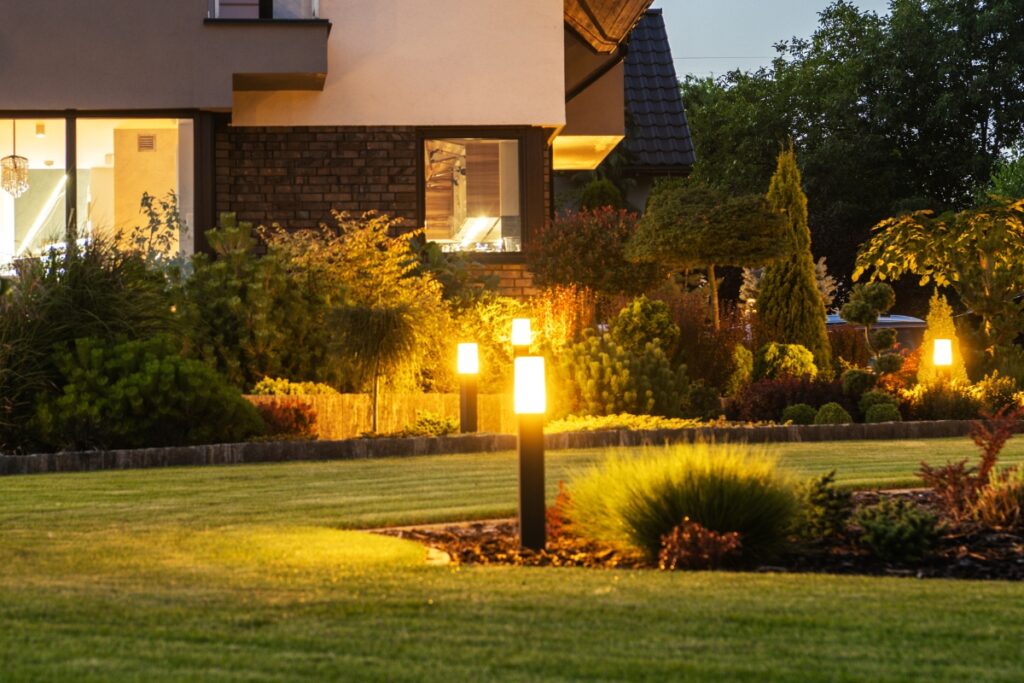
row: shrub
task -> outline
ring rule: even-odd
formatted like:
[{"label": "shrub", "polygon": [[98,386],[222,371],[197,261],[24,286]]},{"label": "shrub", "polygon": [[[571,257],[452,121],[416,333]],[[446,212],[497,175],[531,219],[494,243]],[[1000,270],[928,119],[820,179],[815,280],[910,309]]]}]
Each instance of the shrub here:
[{"label": "shrub", "polygon": [[978,418],[981,405],[969,385],[951,382],[920,385],[904,391],[900,394],[910,420],[966,420]]},{"label": "shrub", "polygon": [[673,528],[671,532],[662,537],[658,561],[659,569],[666,570],[688,569],[695,570],[717,569],[730,561],[739,558],[742,553],[741,535],[737,532],[719,533],[705,528],[700,524],[685,517],[681,524]]},{"label": "shrub", "polygon": [[717,534],[738,533],[743,540],[743,558],[757,560],[770,558],[783,549],[797,505],[793,482],[764,453],[742,445],[689,444],[642,452],[622,451],[595,466],[571,482],[573,530],[583,538],[640,551],[653,561],[658,557],[663,537],[686,518]]},{"label": "shrub", "polygon": [[815,416],[814,423],[819,425],[826,424],[846,424],[854,422],[849,412],[839,404],[834,402],[822,405],[818,410]]},{"label": "shrub", "polygon": [[876,386],[877,376],[872,372],[858,368],[851,368],[842,373],[841,378],[843,393],[852,398],[858,400],[862,394]]},{"label": "shrub", "polygon": [[550,422],[545,425],[545,433],[557,433],[583,431],[629,430],[637,431],[644,430],[666,430],[683,429],[700,427],[703,423],[698,420],[687,418],[669,418],[651,415],[614,414],[602,416],[580,416],[570,415],[558,420]]},{"label": "shrub", "polygon": [[265,433],[267,438],[276,440],[285,439],[317,439],[316,423],[317,417],[315,409],[307,402],[299,400],[281,401],[273,401],[259,401],[254,404],[256,409],[266,428]]},{"label": "shrub", "polygon": [[340,395],[338,391],[332,387],[323,383],[305,382],[293,382],[287,379],[265,377],[253,387],[252,394],[259,396],[301,396],[324,395]]},{"label": "shrub", "polygon": [[936,289],[930,300],[927,318],[927,325],[920,347],[925,350],[920,361],[917,374],[918,383],[927,384],[944,381],[945,373],[941,373],[934,365],[933,351],[935,340],[939,338],[951,339],[952,343],[953,363],[949,371],[952,380],[966,382],[968,378],[954,321],[952,308],[944,297]]},{"label": "shrub", "polygon": [[806,348],[798,344],[779,344],[772,342],[765,345],[758,350],[754,360],[754,378],[759,379],[776,379],[784,377],[813,377],[817,375],[813,354]]},{"label": "shrub", "polygon": [[609,332],[611,340],[629,350],[643,349],[648,343],[656,343],[667,354],[671,353],[678,339],[680,331],[678,326],[671,319],[669,308],[664,302],[649,299],[641,295],[620,311],[618,315],[611,323]]},{"label": "shrub", "polygon": [[849,399],[843,395],[839,382],[807,379],[784,378],[775,380],[763,380],[752,383],[739,392],[730,404],[728,414],[731,419],[749,422],[762,422],[778,420],[786,406],[802,403],[819,406],[829,402],[839,403],[852,410],[853,404],[848,405]]},{"label": "shrub", "polygon": [[781,418],[782,423],[790,422],[799,425],[804,425],[813,424],[817,413],[816,409],[805,403],[799,403],[786,407],[783,411]]},{"label": "shrub", "polygon": [[581,192],[579,204],[581,210],[585,211],[607,207],[615,209],[626,209],[622,195],[618,188],[608,179],[597,179],[588,183]]},{"label": "shrub", "polygon": [[721,418],[723,414],[722,401],[718,391],[707,385],[703,381],[698,380],[689,384],[681,411],[683,417],[707,420],[715,420]]},{"label": "shrub", "polygon": [[898,422],[902,421],[902,416],[897,406],[887,403],[883,403],[872,405],[864,414],[866,423]]},{"label": "shrub", "polygon": [[868,365],[872,355],[862,331],[852,326],[842,325],[828,327],[828,336],[833,356],[833,362],[838,374],[845,367],[863,367]]},{"label": "shrub", "polygon": [[544,227],[525,245],[528,264],[538,286],[569,285],[583,286],[603,295],[640,294],[661,279],[661,268],[648,264],[633,264],[626,260],[624,253],[625,245],[637,230],[637,215],[633,213],[608,207],[585,211],[562,213]]},{"label": "shrub", "polygon": [[554,349],[559,350],[580,339],[584,331],[595,325],[596,304],[594,291],[578,285],[557,285],[544,288],[529,302],[535,316],[539,341]]},{"label": "shrub", "polygon": [[858,402],[858,407],[862,415],[866,416],[868,412],[873,406],[880,405],[891,405],[898,408],[899,403],[899,399],[895,396],[887,392],[879,390],[872,390],[864,393]]},{"label": "shrub", "polygon": [[221,377],[203,363],[178,356],[168,339],[134,341],[113,345],[94,339],[77,340],[72,350],[59,355],[57,361],[63,376],[63,391],[59,396],[40,405],[37,417],[44,438],[52,447],[74,449],[108,449],[190,445],[240,441],[262,434],[264,428],[256,409]]},{"label": "shrub", "polygon": [[971,433],[974,443],[982,452],[977,466],[968,466],[966,459],[936,467],[921,462],[919,473],[925,485],[933,491],[942,509],[944,516],[954,522],[959,522],[970,516],[973,506],[990,482],[992,474],[996,471],[999,455],[1006,443],[1013,435],[1021,414],[1019,410],[1010,410],[1004,408],[985,420],[974,422]]},{"label": "shrub", "polygon": [[504,393],[511,389],[513,350],[510,344],[510,335],[512,320],[518,317],[528,317],[526,305],[514,299],[490,293],[483,293],[472,303],[455,312],[455,335],[459,341],[471,340],[477,342],[479,348],[480,372],[478,380],[481,393]]},{"label": "shrub", "polygon": [[911,502],[901,499],[886,499],[878,504],[859,511],[855,520],[862,530],[860,539],[880,560],[901,565],[921,561],[935,544],[940,534],[937,518]]},{"label": "shrub", "polygon": [[750,350],[741,344],[737,344],[734,349],[733,354],[733,363],[734,369],[725,388],[727,396],[734,396],[753,380],[754,357]]},{"label": "shrub", "polygon": [[417,418],[413,425],[405,427],[402,433],[405,436],[442,436],[457,433],[460,427],[458,418],[439,416],[429,412],[417,412]]},{"label": "shrub", "polygon": [[980,492],[972,507],[972,516],[987,528],[1013,532],[1024,530],[1024,468],[1017,466],[998,472]]},{"label": "shrub", "polygon": [[973,394],[979,404],[981,412],[992,413],[1007,407],[1015,407],[1019,405],[1018,398],[1018,383],[1014,378],[1000,374],[997,369],[978,382],[972,388]]},{"label": "shrub", "polygon": [[566,412],[587,415],[604,415],[620,413],[653,414],[674,417],[680,415],[688,390],[684,368],[673,369],[660,346],[649,343],[642,349],[630,350],[617,344],[607,335],[599,336],[591,332],[583,341],[575,345],[564,355],[562,372],[565,381],[556,381],[560,388],[566,392]]},{"label": "shrub", "polygon": [[835,485],[835,469],[826,474],[809,480],[799,488],[799,500],[800,504],[794,525],[794,534],[802,540],[810,542],[831,541],[842,536],[845,532],[853,511],[852,496],[849,492],[840,490]]},{"label": "shrub", "polygon": [[711,323],[706,292],[697,290],[684,293],[679,291],[678,285],[666,284],[657,295],[667,299],[674,320],[681,330],[675,361],[685,363],[692,379],[701,380],[708,386],[725,391],[731,379],[737,371],[735,351],[737,346],[749,343],[750,319],[736,306],[724,305],[720,312],[720,324],[717,331]]}]

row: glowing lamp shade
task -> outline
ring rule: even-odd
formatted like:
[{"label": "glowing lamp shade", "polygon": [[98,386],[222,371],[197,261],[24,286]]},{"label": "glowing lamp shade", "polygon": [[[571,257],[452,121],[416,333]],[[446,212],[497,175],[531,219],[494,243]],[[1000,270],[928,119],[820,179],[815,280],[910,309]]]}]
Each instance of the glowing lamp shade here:
[{"label": "glowing lamp shade", "polygon": [[530,346],[532,342],[531,321],[527,318],[517,318],[512,320],[511,339],[511,345],[517,347],[526,347]]},{"label": "glowing lamp shade", "polygon": [[475,343],[462,343],[458,345],[457,370],[458,374],[467,375],[479,374],[479,362],[478,345]]},{"label": "glowing lamp shade", "polygon": [[951,339],[935,339],[934,344],[934,350],[933,361],[935,366],[940,367],[950,367],[953,363],[953,351]]},{"label": "glowing lamp shade", "polygon": [[546,413],[546,397],[545,364],[543,357],[533,356],[523,356],[515,359],[514,372],[514,412],[518,415],[539,415]]}]

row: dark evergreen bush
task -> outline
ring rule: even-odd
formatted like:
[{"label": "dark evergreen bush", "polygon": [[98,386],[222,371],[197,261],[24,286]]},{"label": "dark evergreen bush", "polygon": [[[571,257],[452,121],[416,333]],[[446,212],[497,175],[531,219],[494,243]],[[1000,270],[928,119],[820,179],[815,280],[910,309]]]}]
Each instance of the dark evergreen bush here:
[{"label": "dark evergreen bush", "polygon": [[819,408],[815,417],[814,424],[848,424],[854,422],[849,412],[837,403],[828,403],[823,405]]},{"label": "dark evergreen bush", "polygon": [[781,418],[782,423],[790,422],[799,425],[804,425],[813,424],[817,413],[816,409],[805,403],[799,403],[786,407],[783,411]]},{"label": "dark evergreen bush", "polygon": [[896,422],[902,421],[902,417],[898,407],[895,405],[887,403],[872,405],[864,414],[864,422],[869,423]]},{"label": "dark evergreen bush", "polygon": [[843,393],[839,382],[804,378],[785,378],[774,380],[763,380],[751,383],[738,392],[729,406],[727,414],[731,419],[754,422],[778,420],[787,406],[802,403],[817,406],[832,402],[841,404],[851,411],[856,407]]},{"label": "dark evergreen bush", "polygon": [[902,499],[887,499],[874,506],[861,510],[856,517],[856,522],[862,528],[861,540],[880,560],[897,564],[907,564],[921,561],[935,544],[939,536],[938,518],[913,503]]}]

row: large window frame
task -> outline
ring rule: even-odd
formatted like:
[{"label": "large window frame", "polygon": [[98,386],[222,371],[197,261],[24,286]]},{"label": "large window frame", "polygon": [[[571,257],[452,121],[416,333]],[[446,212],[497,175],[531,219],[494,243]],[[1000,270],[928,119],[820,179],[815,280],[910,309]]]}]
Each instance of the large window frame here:
[{"label": "large window frame", "polygon": [[193,209],[195,225],[191,226],[192,253],[210,250],[205,238],[205,232],[216,225],[214,149],[214,135],[218,114],[192,109],[131,110],[0,110],[0,119],[32,120],[37,119],[63,119],[65,124],[65,169],[68,177],[65,187],[65,236],[77,231],[77,209],[79,201],[77,150],[77,122],[82,119],[173,119],[192,120],[194,165],[193,180]]},{"label": "large window frame", "polygon": [[[455,139],[514,140],[518,143],[519,163],[519,205],[521,225],[521,252],[462,252],[481,263],[524,263],[525,253],[539,217],[544,216],[544,162],[543,145],[547,142],[544,130],[525,126],[514,126],[456,127],[440,126],[417,128],[417,220],[419,228],[424,228],[426,221],[426,179],[425,158],[427,141],[438,139]],[[541,179],[536,188],[530,181],[536,173]]]}]

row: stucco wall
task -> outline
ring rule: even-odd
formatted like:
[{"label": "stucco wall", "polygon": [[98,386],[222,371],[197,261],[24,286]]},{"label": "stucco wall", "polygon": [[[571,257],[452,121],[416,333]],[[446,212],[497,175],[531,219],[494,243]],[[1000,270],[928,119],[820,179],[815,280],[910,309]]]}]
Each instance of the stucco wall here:
[{"label": "stucco wall", "polygon": [[324,92],[236,92],[233,123],[242,126],[310,125],[562,125],[565,121],[563,0],[321,0],[321,15],[334,24],[328,42],[329,69]]}]

